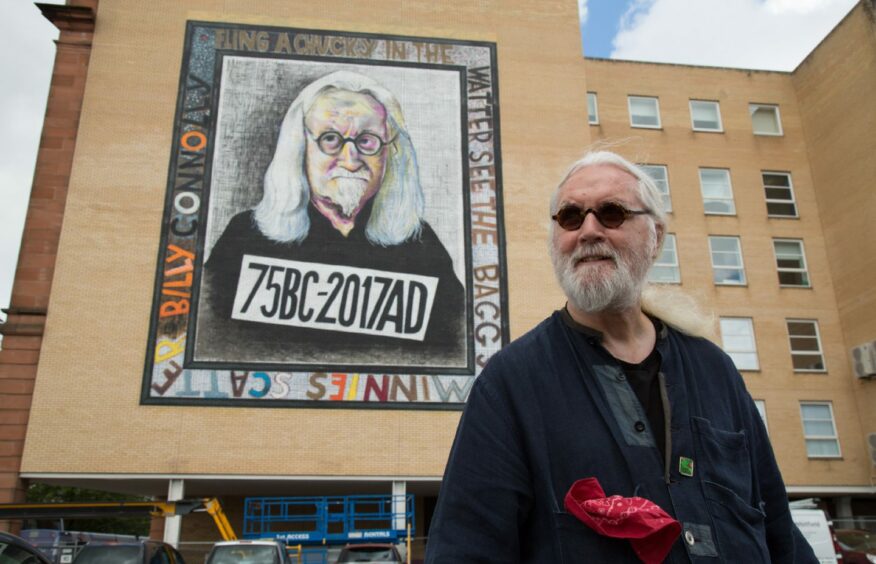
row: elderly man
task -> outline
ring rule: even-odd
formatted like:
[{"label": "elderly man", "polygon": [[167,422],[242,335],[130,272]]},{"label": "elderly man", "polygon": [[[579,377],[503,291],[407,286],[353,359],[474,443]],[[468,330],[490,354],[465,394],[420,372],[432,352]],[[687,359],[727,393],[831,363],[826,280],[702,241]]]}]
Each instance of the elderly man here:
[{"label": "elderly man", "polygon": [[815,562],[812,551],[791,521],[784,485],[760,417],[730,358],[711,342],[693,335],[703,325],[689,310],[675,311],[643,298],[646,275],[661,248],[666,222],[656,185],[637,166],[610,152],[591,152],[573,165],[552,198],[551,256],[558,279],[568,301],[566,306],[492,358],[474,385],[451,452],[428,539],[427,563],[504,562],[574,563],[581,562]]},{"label": "elderly man", "polygon": [[270,363],[279,361],[392,366],[434,364],[465,365],[464,333],[465,293],[448,252],[423,216],[424,201],[414,149],[398,101],[390,92],[369,77],[341,70],[310,83],[292,103],[282,123],[274,157],[265,174],[263,198],[256,208],[234,216],[210,253],[206,266],[206,302],[213,306],[206,314],[229,322],[201,342],[221,357],[232,346],[236,359]]}]

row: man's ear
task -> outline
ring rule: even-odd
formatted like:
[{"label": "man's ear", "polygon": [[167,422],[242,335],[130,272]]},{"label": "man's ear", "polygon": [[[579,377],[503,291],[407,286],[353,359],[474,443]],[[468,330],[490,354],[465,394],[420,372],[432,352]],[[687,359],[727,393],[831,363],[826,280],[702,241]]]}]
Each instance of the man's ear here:
[{"label": "man's ear", "polygon": [[663,246],[665,235],[666,228],[665,224],[655,222],[654,225],[656,233],[656,246],[652,260],[656,261],[656,259],[660,256]]}]

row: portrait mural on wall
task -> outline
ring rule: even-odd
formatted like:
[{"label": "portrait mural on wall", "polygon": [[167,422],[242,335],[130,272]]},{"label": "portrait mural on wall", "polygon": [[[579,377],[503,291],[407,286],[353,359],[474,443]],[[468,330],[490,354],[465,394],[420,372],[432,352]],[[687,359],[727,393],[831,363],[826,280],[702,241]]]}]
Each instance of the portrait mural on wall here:
[{"label": "portrait mural on wall", "polygon": [[143,403],[241,403],[290,402],[305,405],[379,405],[385,407],[459,407],[484,363],[508,340],[495,51],[491,43],[197,22],[188,22],[142,396]]}]

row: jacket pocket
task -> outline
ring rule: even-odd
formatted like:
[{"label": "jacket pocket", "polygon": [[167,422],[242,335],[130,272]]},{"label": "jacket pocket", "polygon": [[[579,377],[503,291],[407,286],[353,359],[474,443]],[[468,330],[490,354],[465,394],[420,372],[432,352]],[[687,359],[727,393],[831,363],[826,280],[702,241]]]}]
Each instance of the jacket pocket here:
[{"label": "jacket pocket", "polygon": [[702,480],[718,484],[730,490],[747,503],[752,497],[752,480],[750,458],[747,438],[744,433],[722,430],[714,427],[709,420],[698,417],[691,417],[691,426],[694,438],[696,469]]},{"label": "jacket pocket", "polygon": [[694,438],[694,446],[697,463],[696,470],[702,481],[704,494],[714,523],[719,551],[724,556],[732,554],[734,560],[751,564],[770,561],[766,543],[765,516],[759,506],[760,500],[753,500],[751,460],[747,437],[744,433],[719,429],[713,426],[709,420],[698,417],[691,417],[691,426]]},{"label": "jacket pocket", "polygon": [[733,492],[720,484],[704,480],[703,485],[705,495],[716,531],[721,552],[725,555],[732,554],[733,560],[750,564],[761,562],[771,562],[766,541],[765,515],[760,509],[752,507]]},{"label": "jacket pocket", "polygon": [[555,512],[554,517],[554,525],[559,545],[558,552],[561,558],[560,563],[569,564],[608,562],[622,564],[641,564],[630,544],[626,539],[617,539],[603,536],[596,533],[572,514],[565,512]]}]

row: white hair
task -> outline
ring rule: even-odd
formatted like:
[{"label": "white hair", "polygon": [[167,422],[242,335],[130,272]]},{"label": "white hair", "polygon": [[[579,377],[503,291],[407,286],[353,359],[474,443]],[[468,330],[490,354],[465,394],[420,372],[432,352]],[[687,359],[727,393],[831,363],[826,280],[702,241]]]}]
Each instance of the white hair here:
[{"label": "white hair", "polygon": [[305,169],[306,136],[304,118],[318,98],[331,90],[341,90],[370,95],[383,106],[387,114],[387,136],[394,140],[385,147],[387,154],[384,177],[374,201],[371,214],[365,229],[367,239],[376,245],[389,246],[401,243],[420,234],[424,203],[423,191],[420,183],[415,151],[406,128],[401,106],[393,94],[372,79],[354,72],[338,71],[316,80],[303,89],[289,107],[281,125],[274,156],[265,174],[262,200],[254,209],[256,222],[264,235],[277,242],[298,242],[306,239],[310,226],[308,211],[310,189]]},{"label": "white hair", "polygon": [[[604,165],[614,166],[635,177],[637,181],[637,195],[646,209],[650,212],[656,224],[666,226],[666,213],[663,206],[661,194],[652,178],[648,175],[638,166],[618,154],[608,151],[601,150],[588,152],[581,158],[571,165],[563,179],[556,187],[550,201],[550,210],[551,216],[557,212],[559,203],[559,195],[562,188],[572,175],[584,168],[591,166]],[[557,227],[552,224],[553,228]]]},{"label": "white hair", "polygon": [[[678,288],[674,288],[646,283],[643,278],[639,292],[639,303],[642,310],[680,331],[689,335],[711,338],[715,336],[715,318],[713,314],[704,313],[695,299]],[[550,214],[555,214],[559,206],[559,196],[562,188],[572,175],[589,166],[607,165],[616,167],[635,177],[637,194],[644,208],[650,212],[649,216],[652,220],[652,229],[649,235],[651,246],[656,245],[656,234],[658,227],[665,233],[667,221],[661,195],[654,181],[638,166],[618,154],[603,150],[589,151],[571,166],[552,194],[550,201]],[[581,293],[577,291],[570,293],[571,289],[566,287],[573,279],[563,280],[561,275],[563,262],[555,243],[557,224],[552,221],[550,231],[551,235],[550,250],[553,263],[561,266],[557,273],[560,283],[570,300],[581,300]],[[657,257],[653,255],[646,258],[652,263]],[[593,300],[590,304],[596,304],[598,300]]]}]

